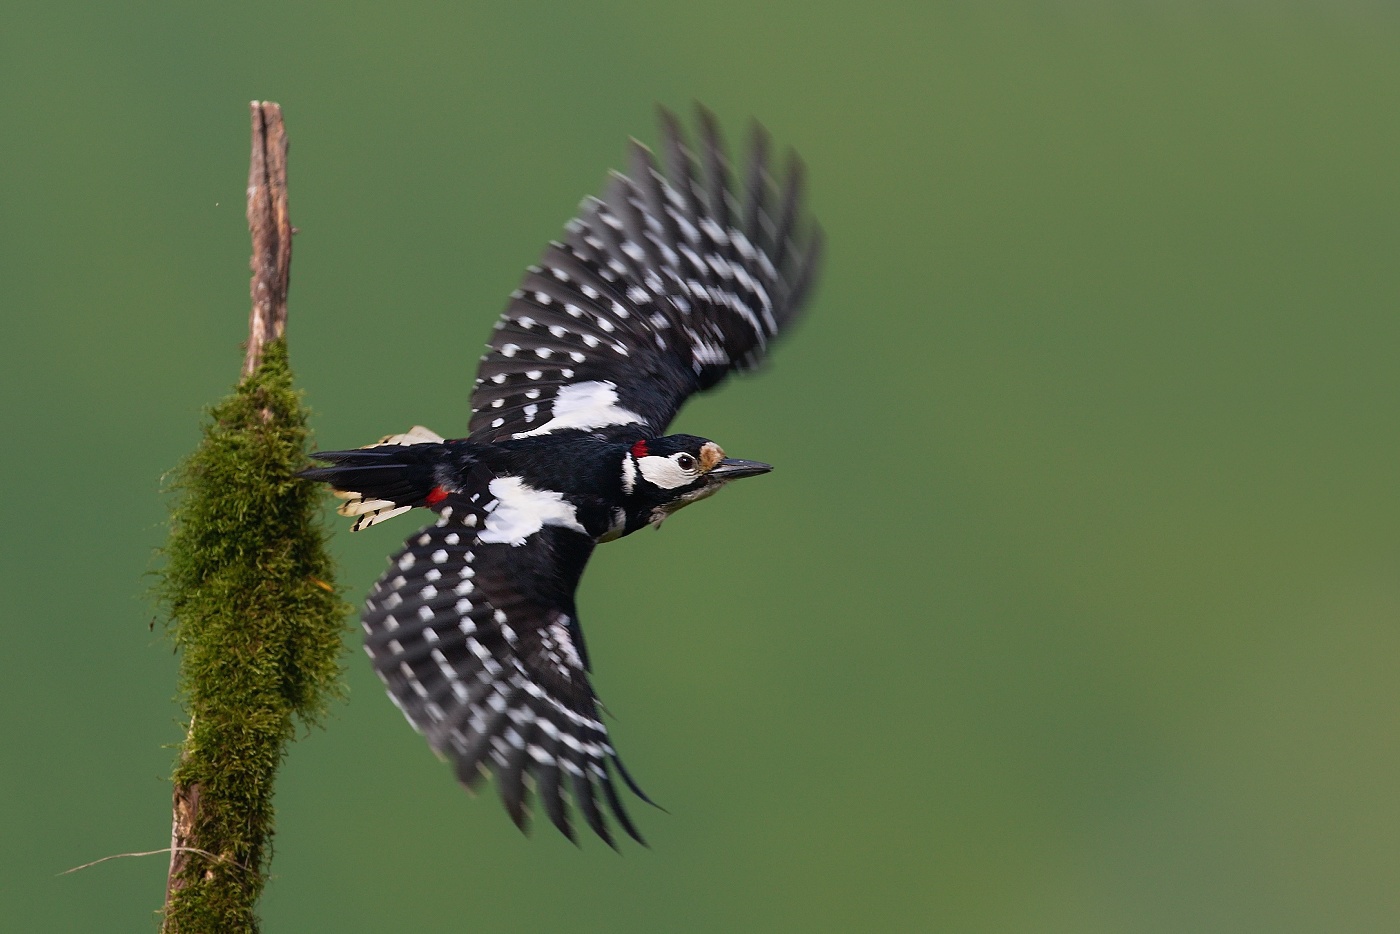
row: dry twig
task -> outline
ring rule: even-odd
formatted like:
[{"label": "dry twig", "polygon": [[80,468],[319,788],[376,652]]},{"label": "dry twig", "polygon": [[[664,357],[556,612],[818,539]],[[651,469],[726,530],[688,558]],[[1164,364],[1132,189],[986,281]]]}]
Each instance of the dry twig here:
[{"label": "dry twig", "polygon": [[246,378],[256,371],[267,343],[283,337],[286,321],[293,230],[289,221],[287,191],[287,139],[280,106],[275,102],[256,102],[251,103],[252,145],[248,191],[247,217],[253,245],[250,290],[252,300],[247,351],[242,372]]}]

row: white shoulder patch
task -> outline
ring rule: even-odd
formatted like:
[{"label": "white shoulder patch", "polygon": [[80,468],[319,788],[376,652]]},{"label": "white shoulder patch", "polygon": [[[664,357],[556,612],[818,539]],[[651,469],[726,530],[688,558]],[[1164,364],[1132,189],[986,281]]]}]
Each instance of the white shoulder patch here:
[{"label": "white shoulder patch", "polygon": [[643,419],[640,415],[619,406],[615,382],[594,380],[568,385],[561,388],[551,403],[551,420],[536,428],[514,434],[514,438],[537,436],[565,429],[577,429],[586,430],[617,425],[641,423]]},{"label": "white shoulder patch", "polygon": [[495,507],[486,518],[485,526],[479,534],[478,541],[485,543],[503,543],[518,547],[530,536],[540,531],[546,525],[560,526],[580,532],[586,532],[578,521],[575,507],[563,499],[560,493],[544,490],[536,490],[517,477],[504,477],[492,480],[489,485],[490,492],[496,499]]}]

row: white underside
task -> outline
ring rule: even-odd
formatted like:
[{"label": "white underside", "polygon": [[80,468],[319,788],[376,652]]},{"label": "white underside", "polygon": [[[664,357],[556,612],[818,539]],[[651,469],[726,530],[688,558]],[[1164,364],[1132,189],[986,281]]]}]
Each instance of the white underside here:
[{"label": "white underside", "polygon": [[425,443],[439,443],[444,441],[445,439],[432,430],[417,424],[404,433],[386,436],[375,444],[366,446],[370,448],[389,445],[402,446]]},{"label": "white underside", "polygon": [[686,506],[703,499],[710,497],[730,481],[725,480],[720,482],[708,484],[695,490],[682,495],[679,499],[655,508],[649,518],[650,524],[659,528],[662,522],[668,517]]}]

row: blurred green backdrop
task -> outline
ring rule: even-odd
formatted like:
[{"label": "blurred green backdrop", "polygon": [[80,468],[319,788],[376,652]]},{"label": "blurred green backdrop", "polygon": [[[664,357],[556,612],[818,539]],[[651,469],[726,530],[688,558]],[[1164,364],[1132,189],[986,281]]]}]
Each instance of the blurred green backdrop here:
[{"label": "blurred green backdrop", "polygon": [[[325,446],[352,446],[418,422],[460,434],[478,349],[522,269],[621,157],[629,133],[653,141],[652,103],[708,102],[737,136],[752,114],[808,160],[814,209],[829,233],[829,264],[810,317],[764,374],[692,403],[677,425],[779,469],[597,555],[580,599],[601,690],[631,769],[670,813],[636,809],[653,849],[574,848],[550,830],[519,836],[490,793],[471,801],[387,702],[356,646],[347,655],[351,701],[295,746],[279,781],[280,823],[264,927],[277,931],[629,931],[1314,932],[1400,929],[1400,496],[1400,13],[1391,4],[1222,2],[557,4],[6,4],[0,40],[0,262],[4,299],[5,675],[0,680],[0,925],[8,930],[153,931],[167,859],[123,859],[59,878],[59,871],[104,855],[167,845],[175,663],[144,592],[166,512],[159,479],[196,441],[201,410],[232,386],[247,325],[247,100],[280,100],[291,135],[292,356]],[[398,522],[334,542],[355,600],[405,533]]]}]

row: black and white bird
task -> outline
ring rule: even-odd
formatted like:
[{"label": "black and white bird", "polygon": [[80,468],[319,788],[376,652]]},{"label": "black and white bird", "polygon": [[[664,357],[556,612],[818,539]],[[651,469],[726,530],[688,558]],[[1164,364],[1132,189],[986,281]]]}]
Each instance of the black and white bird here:
[{"label": "black and white bird", "polygon": [[492,772],[508,813],[524,830],[531,786],[552,823],[574,840],[568,797],[597,835],[614,846],[600,798],[629,836],[643,840],[618,798],[616,778],[648,801],[619,761],[599,713],[574,592],[594,547],[651,525],[737,479],[768,472],[769,465],[729,457],[713,440],[664,432],[687,398],[757,364],[802,308],[819,264],[821,232],[804,214],[802,165],[791,155],[780,182],[770,172],[767,134],[756,125],[745,165],[732,172],[713,116],[701,108],[698,153],[693,153],[674,115],[661,112],[662,166],[634,140],[630,175],[613,174],[603,198],[590,198],[513,294],[478,367],[468,438],[448,440],[420,426],[365,448],[313,454],[325,464],[300,475],[332,485],[356,531],[420,506],[436,512],[437,520],[409,538],[367,597],[363,618],[367,652],[394,702],[470,789]]}]

